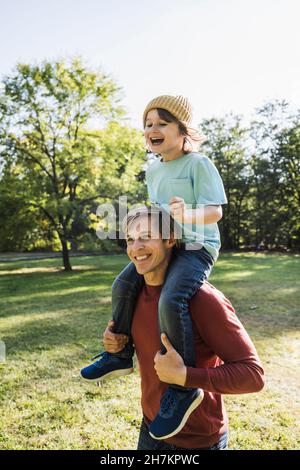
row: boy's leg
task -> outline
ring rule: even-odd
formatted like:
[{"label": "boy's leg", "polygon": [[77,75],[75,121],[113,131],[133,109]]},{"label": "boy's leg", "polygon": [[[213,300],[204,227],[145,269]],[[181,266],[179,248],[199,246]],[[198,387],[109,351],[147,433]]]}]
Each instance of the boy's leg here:
[{"label": "boy's leg", "polygon": [[129,374],[133,371],[133,363],[132,359],[134,352],[133,344],[131,336],[131,326],[133,313],[136,300],[143,283],[143,277],[138,274],[133,263],[130,263],[120,274],[113,283],[112,290],[112,307],[113,319],[115,323],[114,331],[117,333],[123,333],[129,336],[129,341],[119,353],[114,353],[102,352],[92,359],[100,358],[97,361],[82,369],[80,372],[82,378],[90,382],[97,382],[104,380]]},{"label": "boy's leg", "polygon": [[144,282],[143,276],[137,273],[135,266],[131,261],[124,269],[113,282],[112,289],[112,317],[114,321],[114,332],[129,335],[129,341],[125,346],[123,350],[118,353],[114,353],[115,356],[122,358],[128,358],[133,356],[134,351],[131,334],[131,325],[136,301]]},{"label": "boy's leg", "polygon": [[[212,256],[203,248],[200,250],[191,251],[180,249],[175,249],[173,256],[166,275],[166,280],[160,296],[159,305],[159,320],[160,332],[166,334],[173,346],[182,357],[186,366],[195,367],[195,356],[192,325],[189,310],[189,301],[203,283],[209,276],[213,263]],[[162,344],[162,353],[166,351]]]},{"label": "boy's leg", "polygon": [[[160,332],[166,334],[174,347],[181,356],[187,366],[195,367],[195,357],[193,331],[188,302],[209,275],[213,262],[208,252],[204,249],[192,252],[180,250],[174,250],[172,261],[169,266],[164,286],[161,293],[159,304],[159,318]],[[161,440],[169,438],[175,435],[182,429],[190,415],[201,402],[204,396],[203,390],[184,387],[172,384],[168,388],[161,400],[159,412],[150,426],[150,435],[155,439]],[[166,352],[165,348],[161,345],[162,353]]]}]

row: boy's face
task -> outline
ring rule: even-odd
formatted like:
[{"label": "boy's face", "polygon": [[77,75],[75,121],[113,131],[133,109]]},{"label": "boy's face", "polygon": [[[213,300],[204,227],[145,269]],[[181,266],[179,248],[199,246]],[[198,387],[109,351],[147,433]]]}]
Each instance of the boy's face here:
[{"label": "boy's face", "polygon": [[146,126],[144,132],[146,143],[152,152],[162,154],[162,155],[172,153],[175,151],[181,152],[183,145],[184,140],[184,136],[179,133],[178,123],[172,122],[168,122],[159,117],[157,109],[153,109],[148,112],[146,119]]},{"label": "boy's face", "polygon": [[127,253],[129,257],[134,264],[138,273],[142,275],[160,270],[166,263],[167,257],[175,242],[171,240],[163,240],[155,223],[151,223],[150,217],[146,216],[141,216],[130,223],[128,230],[126,239],[127,243]]}]

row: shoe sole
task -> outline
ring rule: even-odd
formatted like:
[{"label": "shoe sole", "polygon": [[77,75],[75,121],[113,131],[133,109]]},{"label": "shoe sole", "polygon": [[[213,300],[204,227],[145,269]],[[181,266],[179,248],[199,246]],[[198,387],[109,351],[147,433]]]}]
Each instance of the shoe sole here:
[{"label": "shoe sole", "polygon": [[99,378],[91,379],[84,378],[80,373],[80,375],[83,380],[87,382],[99,382],[108,380],[119,377],[128,375],[132,373],[133,373],[134,369],[132,368],[128,368],[130,369],[123,369],[110,372]]},{"label": "shoe sole", "polygon": [[167,439],[168,438],[172,437],[180,432],[181,430],[185,425],[189,417],[194,410],[199,406],[202,401],[204,397],[204,393],[202,389],[201,388],[201,392],[199,395],[193,402],[187,410],[181,422],[177,428],[171,433],[170,434],[158,437],[154,435],[149,431],[150,436],[154,439],[159,440]]}]

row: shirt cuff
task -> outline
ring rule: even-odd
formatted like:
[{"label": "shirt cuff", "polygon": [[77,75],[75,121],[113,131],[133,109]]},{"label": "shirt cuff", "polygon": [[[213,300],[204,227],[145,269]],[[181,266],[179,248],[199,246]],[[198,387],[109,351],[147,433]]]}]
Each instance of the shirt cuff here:
[{"label": "shirt cuff", "polygon": [[183,386],[190,388],[200,388],[204,389],[209,390],[209,386],[210,382],[208,370],[204,368],[199,368],[187,367],[187,371],[185,385]]}]

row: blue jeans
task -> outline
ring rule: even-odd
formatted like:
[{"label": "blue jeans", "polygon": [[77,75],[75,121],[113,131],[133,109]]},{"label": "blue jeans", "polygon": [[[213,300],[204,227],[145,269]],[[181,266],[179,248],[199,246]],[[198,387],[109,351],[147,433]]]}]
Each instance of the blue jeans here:
[{"label": "blue jeans", "polygon": [[[141,425],[139,437],[137,450],[183,450],[186,448],[180,448],[174,445],[167,443],[163,441],[159,441],[152,438],[149,433],[148,428],[143,418]],[[226,431],[221,437],[220,435],[219,441],[215,444],[208,448],[204,448],[192,449],[193,451],[200,450],[223,450],[227,449],[228,445],[228,434]]]},{"label": "blue jeans", "polygon": [[[186,250],[182,248],[174,248],[171,260],[169,264],[159,301],[158,316],[160,332],[166,334],[173,346],[182,357],[186,366],[195,367],[195,356],[192,324],[189,312],[189,301],[209,275],[213,264],[213,259],[204,247],[198,250]],[[122,358],[132,357],[134,352],[131,334],[131,327],[135,303],[144,282],[144,277],[138,274],[134,264],[130,262],[115,280],[112,286],[112,312],[115,325],[114,332],[128,335],[130,340],[123,350],[115,355]],[[165,347],[161,344],[162,353],[166,352]],[[174,384],[174,388],[187,389]]]}]

